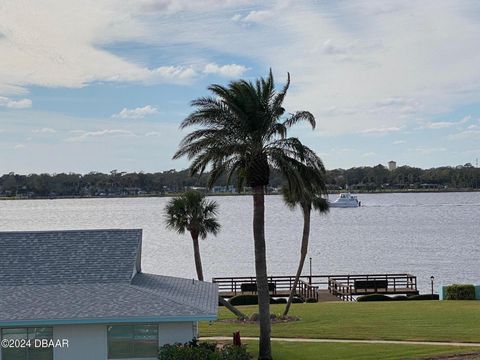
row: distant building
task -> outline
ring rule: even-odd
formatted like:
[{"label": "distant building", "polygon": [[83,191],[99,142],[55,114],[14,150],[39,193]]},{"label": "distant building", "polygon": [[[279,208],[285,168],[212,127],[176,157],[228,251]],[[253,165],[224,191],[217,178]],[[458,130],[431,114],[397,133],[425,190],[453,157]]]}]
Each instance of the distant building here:
[{"label": "distant building", "polygon": [[396,169],[397,167],[396,162],[394,161],[389,161],[388,163],[388,167],[389,171],[392,171]]}]

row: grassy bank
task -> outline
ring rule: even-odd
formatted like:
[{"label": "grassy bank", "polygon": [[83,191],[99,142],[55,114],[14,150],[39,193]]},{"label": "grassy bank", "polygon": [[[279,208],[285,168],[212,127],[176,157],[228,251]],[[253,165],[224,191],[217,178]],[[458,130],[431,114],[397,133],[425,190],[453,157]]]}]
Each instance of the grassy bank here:
[{"label": "grassy bank", "polygon": [[[480,301],[410,301],[408,302],[388,302],[352,303],[342,302],[303,304],[293,304],[290,315],[300,316],[300,321],[272,324],[272,337],[325,338],[348,339],[420,340],[427,341],[480,342]],[[230,336],[235,331],[240,331],[242,336],[258,336],[258,326],[254,324],[242,324],[218,321],[213,323],[204,322],[200,324],[200,336]],[[228,319],[233,317],[225,308],[220,308],[219,315],[220,319]],[[248,314],[257,312],[256,306],[244,306],[240,309]],[[271,309],[272,313],[281,313],[285,305],[272,305]]]},{"label": "grassy bank", "polygon": [[[471,353],[480,351],[480,348],[458,348],[442,346],[414,345],[380,344],[352,344],[324,343],[320,344],[304,343],[295,343],[279,342],[275,341],[272,345],[274,359],[277,360],[328,360],[369,360],[373,359],[392,360],[400,360],[430,358],[442,355],[451,355]],[[250,353],[256,357],[258,348],[258,342],[248,342],[248,348]]]}]

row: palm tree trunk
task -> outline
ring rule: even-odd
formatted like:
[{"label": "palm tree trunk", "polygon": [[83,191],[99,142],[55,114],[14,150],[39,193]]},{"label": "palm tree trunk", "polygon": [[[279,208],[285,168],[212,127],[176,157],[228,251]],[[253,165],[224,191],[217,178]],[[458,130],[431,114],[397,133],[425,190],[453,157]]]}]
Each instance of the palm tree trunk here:
[{"label": "palm tree trunk", "polygon": [[246,319],[247,317],[247,316],[232,305],[226,300],[220,296],[219,297],[219,303],[226,307],[229,310],[235,315],[236,315],[238,319]]},{"label": "palm tree trunk", "polygon": [[265,222],[264,185],[253,186],[253,229],[254,241],[255,263],[258,296],[259,310],[260,329],[259,348],[259,360],[272,360],[271,349],[271,342],[270,338],[271,332],[270,309],[270,300],[268,286],[265,237],[264,230]]},{"label": "palm tree trunk", "polygon": [[[195,231],[191,231],[191,236],[193,241],[194,249],[194,256],[197,275],[199,281],[204,281],[203,272],[200,253],[198,239],[198,235]],[[219,297],[219,302],[229,310],[240,319],[246,318],[246,315],[237,309],[227,301],[220,296]]]},{"label": "palm tree trunk", "polygon": [[284,311],[283,316],[285,316],[288,314],[290,307],[292,303],[296,288],[297,288],[307,254],[308,250],[308,246],[310,229],[310,220],[311,210],[310,206],[306,206],[302,206],[304,222],[302,240],[301,247],[300,260],[294,282]]},{"label": "palm tree trunk", "polygon": [[194,257],[197,275],[199,281],[204,281],[202,266],[199,247],[198,236],[199,234],[195,231],[191,231],[191,235],[193,242],[194,253]]}]

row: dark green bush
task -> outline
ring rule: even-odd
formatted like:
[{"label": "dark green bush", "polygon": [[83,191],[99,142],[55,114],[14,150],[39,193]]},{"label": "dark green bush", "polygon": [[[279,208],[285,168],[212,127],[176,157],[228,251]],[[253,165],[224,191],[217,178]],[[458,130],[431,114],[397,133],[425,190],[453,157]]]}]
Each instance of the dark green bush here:
[{"label": "dark green bush", "polygon": [[231,345],[226,345],[220,348],[217,348],[215,343],[198,343],[194,341],[189,343],[183,344],[165,345],[161,347],[160,346],[158,359],[163,360],[243,360],[249,360],[253,358],[247,353],[245,346],[240,347]]},{"label": "dark green bush", "polygon": [[[258,303],[258,295],[243,294],[241,295],[237,295],[229,299],[230,304],[234,306],[249,305],[257,305]],[[284,298],[279,298],[275,299],[271,297],[270,298],[270,304],[286,304],[288,299]],[[297,298],[293,298],[293,302],[304,302],[303,299]]]},{"label": "dark green bush", "polygon": [[401,301],[408,300],[408,297],[404,295],[395,295],[397,296],[393,296],[392,299],[392,300],[397,301]]},{"label": "dark green bush", "polygon": [[455,284],[453,285],[447,286],[445,289],[445,299],[448,300],[475,300],[475,289],[474,285],[467,285]]},{"label": "dark green bush", "polygon": [[230,304],[234,306],[245,305],[257,305],[258,303],[258,296],[256,295],[252,295],[244,294],[242,295],[237,295],[229,299]]},{"label": "dark green bush", "polygon": [[369,294],[371,295],[366,295],[358,297],[358,298],[355,300],[359,302],[376,301],[390,301],[394,300],[390,297],[385,295],[379,294]]},{"label": "dark green bush", "polygon": [[439,300],[439,295],[437,294],[421,294],[419,295],[415,295],[407,297],[407,300]]},{"label": "dark green bush", "polygon": [[306,301],[306,303],[316,303],[319,301],[315,298],[307,298]]},{"label": "dark green bush", "polygon": [[303,298],[299,297],[293,297],[292,302],[293,303],[303,303],[306,301]]},{"label": "dark green bush", "polygon": [[287,299],[285,298],[280,298],[274,299],[272,297],[270,303],[273,304],[285,304],[287,303]]}]

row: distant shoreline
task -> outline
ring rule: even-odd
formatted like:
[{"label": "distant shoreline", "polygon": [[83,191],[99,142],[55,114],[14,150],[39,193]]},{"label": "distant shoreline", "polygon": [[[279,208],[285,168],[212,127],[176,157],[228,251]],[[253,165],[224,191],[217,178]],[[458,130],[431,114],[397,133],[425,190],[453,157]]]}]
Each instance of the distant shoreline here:
[{"label": "distant shoreline", "polygon": [[[174,197],[179,195],[182,193],[170,193],[162,195],[156,194],[133,195],[89,196],[47,196],[43,197],[39,196],[35,197],[0,197],[0,200],[51,200],[74,199],[108,199],[131,198],[151,198]],[[480,191],[480,189],[471,188],[471,189],[456,189],[393,189],[371,190],[333,190],[329,191],[329,194],[334,195],[344,192],[349,192],[353,194],[379,194],[402,193],[435,193],[478,192]],[[206,196],[248,196],[253,195],[250,193],[207,193]],[[279,192],[265,194],[269,196],[276,195],[281,195]]]}]

